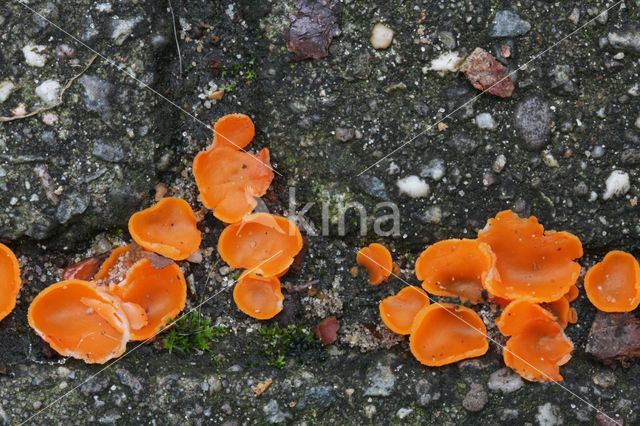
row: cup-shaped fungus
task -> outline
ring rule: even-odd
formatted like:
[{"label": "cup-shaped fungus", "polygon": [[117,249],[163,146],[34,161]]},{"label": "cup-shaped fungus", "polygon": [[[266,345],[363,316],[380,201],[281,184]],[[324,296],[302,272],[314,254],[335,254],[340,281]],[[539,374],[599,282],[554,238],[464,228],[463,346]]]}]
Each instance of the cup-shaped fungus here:
[{"label": "cup-shaped fungus", "polygon": [[179,198],[168,197],[161,200],[150,208],[140,211],[132,215],[129,221],[129,231],[134,241],[147,250],[152,251],[174,260],[182,260],[187,258],[198,249],[201,242],[201,234],[197,227],[197,220],[191,207],[186,201]]},{"label": "cup-shaped fungus", "polygon": [[571,286],[569,290],[564,296],[570,303],[577,299],[579,295],[579,290],[578,288],[575,284]]},{"label": "cup-shaped fungus", "polygon": [[239,150],[247,146],[252,140],[255,135],[255,127],[250,117],[244,114],[237,113],[227,115],[220,118],[214,125],[213,147],[226,147]]},{"label": "cup-shaped fungus", "polygon": [[[138,261],[128,271],[125,280],[119,284],[111,284],[109,288],[112,293],[117,296],[125,303],[132,303],[141,306],[146,316],[146,322],[140,319],[143,326],[137,329],[131,328],[131,340],[146,340],[160,332],[167,322],[175,318],[185,306],[187,289],[185,279],[178,265],[173,263],[161,269],[154,268],[151,261],[145,258]],[[140,314],[136,309],[126,312],[130,315]]]},{"label": "cup-shaped fungus", "polygon": [[383,321],[387,327],[397,334],[406,335],[410,334],[413,322],[418,312],[430,303],[428,295],[416,286],[406,286],[395,295],[387,297],[380,302],[379,307],[380,314]]},{"label": "cup-shaped fungus", "polygon": [[5,245],[0,243],[0,320],[6,317],[15,308],[17,296],[20,290],[21,282],[19,265],[15,254]]},{"label": "cup-shaped fungus", "polygon": [[503,357],[506,365],[513,369],[524,378],[531,381],[561,381],[562,377],[559,372],[559,367],[570,359],[573,346],[553,314],[538,304],[527,300],[522,299],[511,302],[496,321],[496,323],[502,334],[510,337],[503,351]]},{"label": "cup-shaped fungus", "polygon": [[451,239],[438,242],[428,247],[420,256],[416,262],[415,268],[418,279],[423,281],[422,286],[428,293],[440,296],[451,297],[458,297],[464,301],[469,301],[474,304],[487,301],[487,295],[483,284],[489,277],[497,274],[495,267],[496,259],[488,245],[477,240],[465,239]]},{"label": "cup-shaped fungus", "polygon": [[361,248],[357,254],[357,263],[367,269],[369,274],[369,283],[372,285],[378,285],[384,281],[386,282],[391,274],[393,269],[393,263],[391,254],[387,248],[383,245],[378,243],[372,243],[367,247]]},{"label": "cup-shaped fungus", "polygon": [[558,368],[570,360],[573,344],[564,333],[561,326],[555,320],[541,319],[535,319],[525,324],[520,333],[509,338],[503,351],[503,357],[506,365],[516,371],[519,375],[528,380],[540,382],[551,381],[563,381]]},{"label": "cup-shaped fungus", "polygon": [[570,288],[576,281],[580,272],[580,265],[573,261],[583,255],[581,242],[576,236],[567,232],[545,231],[534,216],[524,220],[508,209],[499,213],[496,217],[489,220],[484,229],[479,231],[478,238],[481,242],[489,244],[496,257],[496,266],[499,276],[489,277],[485,284],[488,291],[497,296],[511,300],[526,299],[536,302],[550,302],[558,299],[568,292]]},{"label": "cup-shaped fungus", "polygon": [[483,355],[488,351],[488,343],[486,337],[486,328],[482,320],[474,310],[458,305],[446,303],[437,303],[425,307],[417,314],[412,326],[410,337],[410,349],[415,358],[423,364],[429,366],[440,366]]},{"label": "cup-shaped fungus", "polygon": [[128,319],[118,300],[91,282],[79,280],[68,280],[51,285],[37,295],[29,307],[28,316],[29,323],[39,336],[61,355],[81,359],[88,363],[104,363],[123,354],[130,336]]},{"label": "cup-shaped fungus", "polygon": [[233,291],[233,298],[238,308],[247,315],[260,320],[264,320],[272,318],[282,310],[284,297],[281,291],[280,282],[277,277],[264,277],[254,274],[243,274],[236,284]]},{"label": "cup-shaped fungus", "polygon": [[98,256],[92,256],[74,264],[68,266],[64,268],[62,275],[62,280],[78,279],[88,281],[93,280],[104,260],[104,257]]},{"label": "cup-shaped fungus", "polygon": [[223,260],[232,267],[236,268],[247,269],[249,273],[253,273],[267,277],[279,276],[286,272],[303,245],[302,237],[297,226],[286,218],[266,213],[256,213],[246,217],[241,221],[227,226],[220,235],[218,243],[218,250]]},{"label": "cup-shaped fungus", "polygon": [[[130,259],[132,244],[120,247],[119,247],[111,251],[109,255],[93,278],[93,281],[99,284],[109,284],[109,281],[119,281],[124,278],[125,272],[135,263]],[[123,267],[117,267],[121,265]]]},{"label": "cup-shaped fungus", "polygon": [[545,303],[541,306],[551,312],[555,317],[557,321],[564,330],[569,323],[577,323],[577,313],[575,309],[570,307],[569,300],[564,296],[555,301]]},{"label": "cup-shaped fungus", "polygon": [[584,287],[588,298],[595,307],[604,312],[628,312],[634,310],[640,303],[640,267],[637,261],[631,254],[615,250],[608,253],[601,262],[589,269],[584,279]]}]

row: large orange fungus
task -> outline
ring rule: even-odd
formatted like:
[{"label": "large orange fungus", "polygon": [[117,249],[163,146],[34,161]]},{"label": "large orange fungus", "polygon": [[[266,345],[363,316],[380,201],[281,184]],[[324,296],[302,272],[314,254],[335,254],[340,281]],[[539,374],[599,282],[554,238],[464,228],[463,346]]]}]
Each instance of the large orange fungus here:
[{"label": "large orange fungus", "polygon": [[[125,311],[131,320],[131,340],[145,340],[152,337],[161,331],[166,326],[167,322],[175,318],[182,310],[186,303],[187,286],[183,275],[177,264],[173,263],[161,269],[154,268],[151,261],[145,258],[138,261],[127,272],[125,280],[118,284],[111,284],[109,288],[112,293],[120,298],[125,304],[129,303]],[[138,309],[135,305],[139,305],[143,310]]]},{"label": "large orange fungus", "polygon": [[384,281],[387,281],[393,270],[393,263],[391,254],[387,248],[383,245],[378,243],[373,243],[366,247],[362,248],[357,254],[356,260],[359,265],[364,267],[368,270],[369,276],[369,283],[373,285],[378,285]]},{"label": "large orange fungus", "polygon": [[29,307],[28,316],[29,324],[43,340],[49,343],[52,348],[62,355],[81,359],[88,363],[104,363],[123,354],[130,336],[128,319],[118,300],[93,283],[80,280],[68,280],[51,285],[37,295]]},{"label": "large orange fungus", "polygon": [[422,290],[414,286],[405,287],[395,295],[387,297],[380,302],[379,307],[381,317],[386,326],[394,332],[402,335],[406,335],[410,334],[412,325],[416,315],[421,309],[430,304],[429,296]]},{"label": "large orange fungus", "polygon": [[17,296],[20,290],[21,283],[20,272],[18,261],[14,253],[5,245],[0,243],[0,320],[6,317],[15,308]]},{"label": "large orange fungus", "polygon": [[486,337],[486,328],[482,320],[474,310],[459,305],[444,303],[430,305],[424,308],[417,314],[413,324],[410,336],[410,350],[419,362],[428,366],[440,366],[456,362],[465,359],[480,356],[486,353],[488,349],[488,343]]},{"label": "large orange fungus", "polygon": [[235,223],[253,211],[257,205],[255,197],[259,197],[265,194],[275,175],[271,167],[269,150],[265,148],[255,155],[249,154],[240,150],[250,142],[254,135],[254,129],[253,124],[248,116],[241,114],[233,114],[221,118],[216,124],[214,130],[214,145],[207,150],[200,152],[195,158],[193,164],[193,172],[200,194],[201,200],[205,207],[214,209],[214,216],[226,223]]},{"label": "large orange fungus", "polygon": [[174,260],[184,260],[197,250],[201,242],[201,234],[197,227],[197,220],[191,207],[186,201],[179,198],[169,197],[163,199],[153,206],[132,215],[129,221],[129,231],[134,241],[147,250],[152,251]]},{"label": "large orange fungus", "polygon": [[496,217],[489,220],[485,228],[479,232],[479,240],[489,245],[496,256],[496,267],[499,274],[487,279],[485,284],[488,291],[496,296],[511,300],[525,299],[535,302],[550,302],[558,299],[568,292],[575,283],[580,273],[580,265],[573,261],[583,255],[581,242],[575,235],[565,232],[545,231],[534,216],[524,220],[508,209],[499,213]]},{"label": "large orange fungus", "polygon": [[237,306],[241,311],[250,316],[257,319],[264,320],[272,318],[282,310],[284,297],[281,291],[280,282],[277,277],[263,277],[253,274],[244,274],[238,281],[235,286],[233,292],[233,297]]},{"label": "large orange fungus", "polygon": [[422,286],[428,293],[440,296],[451,297],[458,297],[463,300],[478,303],[486,301],[487,295],[483,284],[489,278],[498,279],[495,267],[496,259],[488,245],[477,240],[465,239],[451,239],[438,242],[428,247],[420,256],[416,262],[415,268],[418,279],[423,281]]},{"label": "large orange fungus", "polygon": [[604,312],[628,312],[634,310],[640,303],[640,266],[635,258],[631,254],[615,250],[608,253],[601,262],[589,269],[584,279],[584,287],[588,298],[595,307]]},{"label": "large orange fungus", "polygon": [[279,276],[286,272],[303,245],[302,237],[297,225],[284,217],[263,213],[256,213],[246,217],[241,221],[227,226],[220,235],[218,243],[218,250],[223,260],[232,267],[247,269],[249,274],[253,273],[267,277]]}]

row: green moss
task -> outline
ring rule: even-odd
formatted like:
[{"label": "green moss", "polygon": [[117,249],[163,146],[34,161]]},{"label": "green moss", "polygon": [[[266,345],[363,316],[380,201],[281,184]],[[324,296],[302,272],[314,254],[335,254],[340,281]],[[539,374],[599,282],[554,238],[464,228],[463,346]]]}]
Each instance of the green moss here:
[{"label": "green moss", "polygon": [[305,331],[302,326],[291,325],[286,328],[282,328],[275,323],[273,326],[260,329],[260,336],[259,341],[261,354],[268,359],[267,364],[268,365],[281,369],[285,366],[287,357],[296,353],[310,351],[314,349],[321,349],[321,342],[313,333]]},{"label": "green moss", "polygon": [[187,353],[198,351],[210,352],[214,346],[215,338],[222,336],[228,332],[226,328],[219,326],[211,326],[211,320],[200,316],[199,312],[193,312],[180,318],[166,333],[162,340],[163,346],[171,353],[175,350]]}]

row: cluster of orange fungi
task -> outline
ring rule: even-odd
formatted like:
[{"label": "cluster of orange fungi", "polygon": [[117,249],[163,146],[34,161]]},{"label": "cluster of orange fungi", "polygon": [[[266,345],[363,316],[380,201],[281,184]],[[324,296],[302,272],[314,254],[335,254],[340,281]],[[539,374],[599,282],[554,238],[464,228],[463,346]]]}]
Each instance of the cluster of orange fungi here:
[{"label": "cluster of orange fungi", "polygon": [[[563,331],[569,323],[577,323],[577,313],[569,304],[579,296],[576,284],[581,268],[575,261],[583,255],[581,242],[576,236],[567,232],[545,231],[534,216],[524,220],[511,211],[501,211],[479,232],[477,239],[455,239],[440,241],[426,248],[415,263],[415,274],[422,283],[422,289],[410,285],[379,303],[381,319],[392,332],[409,336],[410,350],[417,360],[428,366],[440,366],[485,354],[488,349],[486,325],[474,310],[459,304],[431,302],[429,295],[453,298],[472,304],[493,303],[503,308],[496,324],[501,333],[508,338],[503,350],[504,363],[529,381],[562,381],[559,368],[570,359],[573,345]],[[598,309],[608,312],[625,312],[635,309],[640,303],[640,265],[629,253],[613,251],[587,272],[584,285],[588,298]],[[393,265],[390,252],[383,246],[375,243],[360,250],[356,262],[369,270],[370,283],[376,285],[389,279]]]}]

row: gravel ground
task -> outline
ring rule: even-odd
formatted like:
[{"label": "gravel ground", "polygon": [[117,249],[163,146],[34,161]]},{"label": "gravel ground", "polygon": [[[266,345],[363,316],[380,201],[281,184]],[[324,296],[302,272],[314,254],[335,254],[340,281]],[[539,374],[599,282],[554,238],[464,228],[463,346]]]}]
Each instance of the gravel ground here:
[{"label": "gravel ground", "polygon": [[[536,216],[548,228],[577,234],[584,244],[583,272],[614,247],[639,256],[640,112],[638,65],[640,50],[639,1],[445,1],[325,2],[320,45],[309,51],[290,40],[299,28],[290,24],[306,1],[264,1],[78,2],[31,0],[25,4],[66,31],[67,35],[14,0],[7,0],[0,9],[0,116],[9,117],[55,105],[62,91],[61,104],[32,117],[0,122],[0,237],[19,255],[24,285],[15,311],[0,323],[0,424],[143,424],[329,424],[610,424],[598,409],[625,425],[639,423],[640,366],[611,369],[584,352],[595,311],[582,292],[574,304],[580,321],[565,330],[576,346],[571,361],[561,368],[563,385],[524,382],[504,367],[499,345],[505,342],[492,324],[497,312],[489,306],[477,307],[495,340],[484,357],[440,368],[425,368],[410,355],[407,339],[395,336],[380,323],[377,302],[409,283],[418,284],[413,272],[414,261],[427,244],[446,238],[474,237],[488,218],[505,209]],[[200,208],[190,167],[195,154],[211,142],[210,122],[233,111],[251,115],[257,130],[252,152],[268,146],[277,175],[261,206],[276,214],[305,213],[301,228],[310,246],[301,264],[282,279],[290,287],[314,282],[309,290],[286,295],[284,312],[267,323],[250,319],[236,309],[229,292],[238,273],[225,266],[216,252],[217,237],[224,227],[209,213],[203,223],[202,262],[180,262],[189,285],[188,306],[215,327],[210,350],[167,350],[165,334],[146,346],[131,344],[126,356],[106,368],[55,356],[27,326],[27,306],[39,291],[60,279],[62,267],[129,242],[125,223],[132,212],[152,204],[156,183]],[[513,93],[506,97],[480,93],[461,72],[441,72],[443,58],[462,58],[481,47],[512,73]],[[402,278],[377,287],[367,285],[365,271],[353,270],[357,249],[374,241],[390,246]],[[326,346],[306,337],[321,320],[334,315],[341,325],[336,343]],[[395,33],[389,48],[376,50],[371,45],[372,27],[381,22]],[[280,345],[275,327],[298,326],[289,345]],[[400,223],[387,219],[396,205]],[[361,217],[353,203],[362,205],[367,217]]]}]

